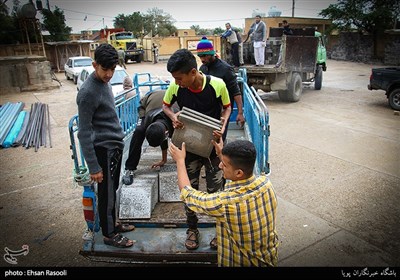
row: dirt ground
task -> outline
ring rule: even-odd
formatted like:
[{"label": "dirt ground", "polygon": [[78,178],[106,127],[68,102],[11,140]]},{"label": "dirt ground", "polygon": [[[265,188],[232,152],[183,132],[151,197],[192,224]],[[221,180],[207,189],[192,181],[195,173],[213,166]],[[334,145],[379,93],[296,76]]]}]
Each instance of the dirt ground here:
[{"label": "dirt ground", "polygon": [[[279,197],[322,219],[343,229],[379,248],[389,256],[384,262],[392,266],[400,266],[399,200],[400,172],[399,166],[400,154],[400,116],[394,114],[383,91],[367,91],[371,65],[339,61],[328,61],[328,70],[324,74],[322,90],[318,91],[306,87],[300,101],[296,103],[282,103],[276,94],[266,95],[265,101],[270,113],[271,136],[270,147],[271,180]],[[2,233],[0,239],[0,249],[21,250],[23,245],[29,245],[29,254],[17,256],[17,265],[10,265],[4,259],[0,260],[0,267],[72,267],[113,266],[117,264],[93,263],[79,255],[82,244],[82,235],[86,227],[81,206],[82,188],[74,186],[72,178],[73,163],[69,146],[68,121],[78,112],[75,101],[77,90],[72,81],[67,81],[63,73],[58,73],[57,77],[63,82],[59,89],[39,92],[29,92],[0,95],[1,103],[23,101],[28,111],[33,102],[46,103],[50,106],[52,147],[40,147],[38,151],[21,147],[0,150],[0,217]],[[143,63],[129,63],[127,71],[132,75],[138,72],[149,72],[164,79],[171,79],[164,61],[157,64]],[[291,263],[289,257],[299,252],[287,252],[283,243],[283,261],[286,266],[324,266],[317,257]],[[285,231],[290,225],[281,226],[281,236],[285,242],[290,242]],[[326,188],[318,190],[319,186],[325,185],[329,181],[335,181],[335,189]],[[318,155],[326,155],[324,162],[317,160]],[[340,165],[331,166],[335,159],[340,159]],[[342,185],[355,187],[350,189],[341,189]],[[341,266],[340,261],[330,266]],[[362,208],[366,203],[370,205],[368,209]],[[351,177],[359,172],[357,179]],[[362,266],[362,262],[353,265]]]}]

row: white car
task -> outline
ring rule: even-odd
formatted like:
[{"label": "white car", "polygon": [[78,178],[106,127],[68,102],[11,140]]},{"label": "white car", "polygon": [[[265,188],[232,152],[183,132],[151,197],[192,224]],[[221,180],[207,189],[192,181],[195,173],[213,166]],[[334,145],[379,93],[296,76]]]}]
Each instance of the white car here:
[{"label": "white car", "polygon": [[[110,80],[110,84],[111,84],[114,97],[116,97],[119,93],[123,91],[123,81],[126,76],[129,76],[125,69],[117,65],[117,66],[113,75],[112,79]],[[93,66],[89,67],[87,67],[83,68],[79,76],[78,75],[77,86],[77,87],[78,92],[84,82],[88,77],[94,70]]]},{"label": "white car", "polygon": [[79,75],[84,67],[92,66],[93,59],[90,57],[84,56],[81,56],[77,57],[71,57],[66,61],[68,62],[64,65],[65,75],[65,76],[67,80],[72,79],[75,84],[77,84],[77,80]]}]

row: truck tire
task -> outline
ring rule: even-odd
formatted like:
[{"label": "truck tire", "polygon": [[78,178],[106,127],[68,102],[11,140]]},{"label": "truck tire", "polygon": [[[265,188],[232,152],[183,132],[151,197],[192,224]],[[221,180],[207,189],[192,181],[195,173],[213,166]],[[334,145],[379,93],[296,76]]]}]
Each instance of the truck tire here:
[{"label": "truck tire", "polygon": [[77,84],[77,81],[78,77],[77,76],[73,76],[73,80],[74,84]]},{"label": "truck tire", "polygon": [[317,68],[314,80],[314,89],[317,90],[321,90],[322,86],[323,74],[323,70],[321,65],[320,64]]},{"label": "truck tire", "polygon": [[67,80],[71,80],[70,79],[68,75],[67,72],[65,72],[65,76]]},{"label": "truck tire", "polygon": [[299,73],[295,72],[296,73],[292,73],[292,76],[287,88],[287,90],[282,91],[278,91],[278,94],[281,101],[291,102],[295,102],[299,101],[302,93],[302,81],[301,77]]},{"label": "truck tire", "polygon": [[400,88],[395,88],[397,89],[392,90],[388,96],[389,106],[395,110],[400,110]]}]

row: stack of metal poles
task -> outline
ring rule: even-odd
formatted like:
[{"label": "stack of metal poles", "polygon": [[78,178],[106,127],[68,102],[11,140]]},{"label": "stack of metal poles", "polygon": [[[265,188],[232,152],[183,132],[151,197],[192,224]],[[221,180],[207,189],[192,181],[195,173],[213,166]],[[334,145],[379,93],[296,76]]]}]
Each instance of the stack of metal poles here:
[{"label": "stack of metal poles", "polygon": [[37,102],[31,105],[31,110],[27,127],[26,131],[22,140],[23,146],[27,148],[34,147],[36,152],[40,146],[48,146],[52,147],[50,129],[50,121],[49,108],[47,104]]}]

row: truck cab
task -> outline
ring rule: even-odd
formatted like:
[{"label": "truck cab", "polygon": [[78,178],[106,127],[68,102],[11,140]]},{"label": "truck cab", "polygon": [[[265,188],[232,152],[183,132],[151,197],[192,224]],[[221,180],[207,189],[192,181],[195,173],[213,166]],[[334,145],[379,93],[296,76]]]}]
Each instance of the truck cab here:
[{"label": "truck cab", "polygon": [[315,32],[315,37],[318,38],[317,58],[317,65],[321,65],[324,72],[327,68],[326,65],[326,61],[327,59],[325,38],[320,32],[316,31]]},{"label": "truck cab", "polygon": [[133,32],[127,31],[123,31],[121,32],[117,32],[109,34],[108,43],[111,44],[116,50],[120,49],[124,50],[125,54],[125,64],[128,60],[135,61],[139,64],[143,59],[144,52],[143,47],[139,39],[134,36]]}]

